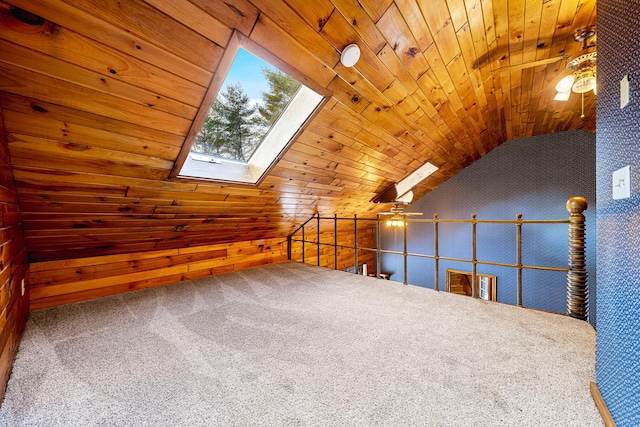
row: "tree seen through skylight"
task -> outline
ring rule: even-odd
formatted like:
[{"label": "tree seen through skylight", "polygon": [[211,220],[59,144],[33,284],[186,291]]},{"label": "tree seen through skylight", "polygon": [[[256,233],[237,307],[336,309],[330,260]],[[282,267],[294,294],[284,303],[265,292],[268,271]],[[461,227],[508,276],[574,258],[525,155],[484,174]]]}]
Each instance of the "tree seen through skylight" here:
[{"label": "tree seen through skylight", "polygon": [[219,93],[211,107],[201,130],[197,136],[193,151],[212,155],[217,157],[247,162],[266,134],[288,104],[300,86],[299,82],[278,70],[268,67],[262,67],[261,72],[267,84],[267,90],[261,92],[261,100],[254,103],[244,89],[241,82],[232,83],[225,81],[224,89]]}]

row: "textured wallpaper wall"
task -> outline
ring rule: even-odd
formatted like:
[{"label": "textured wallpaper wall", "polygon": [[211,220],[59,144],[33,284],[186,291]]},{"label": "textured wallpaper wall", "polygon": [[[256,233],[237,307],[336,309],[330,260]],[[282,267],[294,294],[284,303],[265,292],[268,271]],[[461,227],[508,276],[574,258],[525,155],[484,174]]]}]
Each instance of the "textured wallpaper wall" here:
[{"label": "textured wallpaper wall", "polygon": [[[598,5],[598,88],[597,111],[597,258],[598,280],[597,311],[598,320],[597,339],[597,384],[618,426],[640,426],[640,186],[640,56],[640,3],[636,0],[599,0]],[[631,165],[631,198],[612,200],[612,171]],[[620,81],[626,73],[630,76],[631,102],[625,109],[620,109],[619,95]]]},{"label": "textured wallpaper wall", "polygon": [[[433,218],[434,213],[446,219],[470,219],[474,212],[478,219],[516,219],[516,214],[523,213],[523,219],[567,219],[566,202],[571,196],[585,196],[591,205],[585,212],[587,232],[587,254],[591,302],[590,321],[595,324],[594,296],[596,279],[595,262],[595,164],[596,160],[595,135],[580,130],[506,142],[412,205],[406,210],[424,212],[423,218]],[[568,225],[556,225],[523,225],[523,264],[567,268]],[[566,313],[566,273],[525,270],[523,274],[523,302],[525,306]],[[516,236],[515,225],[479,225],[477,226],[478,260],[506,263],[516,263]],[[469,224],[439,224],[440,256],[471,258],[471,230]],[[516,305],[516,271],[511,268],[478,265],[477,272],[497,276],[497,301]],[[433,224],[408,224],[408,252],[433,254]],[[409,258],[407,280],[411,284],[433,288],[435,280],[432,260]],[[387,254],[382,259],[382,271],[393,273],[392,280],[403,281],[403,259],[401,255]],[[402,251],[402,232],[388,227],[381,227],[382,248]],[[446,268],[471,272],[471,263],[442,261],[439,270],[439,287],[444,291]]]}]

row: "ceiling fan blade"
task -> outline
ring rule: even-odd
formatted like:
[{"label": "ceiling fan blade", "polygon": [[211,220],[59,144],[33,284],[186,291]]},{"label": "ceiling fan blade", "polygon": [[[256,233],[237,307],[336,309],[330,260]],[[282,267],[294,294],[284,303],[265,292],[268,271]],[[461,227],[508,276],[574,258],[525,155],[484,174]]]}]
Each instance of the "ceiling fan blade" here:
[{"label": "ceiling fan blade", "polygon": [[559,56],[540,60],[518,64],[502,67],[492,71],[493,72],[508,72],[521,70],[527,68],[551,64],[563,60],[567,59],[568,57],[567,55]]},{"label": "ceiling fan blade", "polygon": [[404,212],[403,215],[410,216],[418,216],[423,215],[423,213],[415,212]]}]

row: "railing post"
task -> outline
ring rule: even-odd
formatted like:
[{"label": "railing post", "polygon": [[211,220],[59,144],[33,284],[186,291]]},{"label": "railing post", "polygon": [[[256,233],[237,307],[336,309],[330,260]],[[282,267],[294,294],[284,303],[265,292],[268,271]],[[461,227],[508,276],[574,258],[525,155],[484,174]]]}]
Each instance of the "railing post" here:
[{"label": "railing post", "polygon": [[567,314],[572,317],[583,320],[587,320],[588,294],[586,264],[585,243],[585,218],[582,212],[587,209],[588,205],[587,200],[582,197],[572,197],[567,202],[566,207],[568,212],[570,212],[569,223],[569,270],[567,274]]},{"label": "railing post", "polygon": [[305,233],[304,224],[301,229],[302,243],[302,262],[304,265],[305,261]]},{"label": "railing post", "polygon": [[376,278],[378,279],[380,278],[381,270],[381,238],[380,233],[381,229],[380,224],[380,217],[378,214],[376,217],[376,250],[377,248],[376,255]]},{"label": "railing post", "polygon": [[292,257],[292,251],[291,247],[292,243],[292,234],[290,234],[287,238],[287,252],[288,260],[291,261]]},{"label": "railing post", "polygon": [[516,255],[517,259],[516,263],[517,277],[517,306],[521,307],[523,306],[522,299],[522,214],[518,213],[516,223]]},{"label": "railing post", "polygon": [[406,285],[408,284],[407,275],[407,253],[408,255],[407,248],[407,225],[406,216],[403,215],[402,222],[403,220],[403,277],[403,284]]},{"label": "railing post", "polygon": [[357,238],[358,240],[357,231],[357,216],[358,215],[354,214],[354,264],[356,275],[358,271],[357,266],[358,268],[358,249]]},{"label": "railing post", "polygon": [[338,270],[338,238],[337,213],[335,213],[334,216],[334,270]]},{"label": "railing post", "polygon": [[317,215],[317,266],[320,266],[320,216],[318,212]]},{"label": "railing post", "polygon": [[434,289],[439,292],[439,251],[438,228],[438,214],[434,214],[434,258],[435,282]]},{"label": "railing post", "polygon": [[472,298],[479,298],[478,292],[477,281],[477,264],[476,241],[476,234],[477,236],[476,229],[477,227],[476,214],[472,214],[471,225],[472,223]]}]

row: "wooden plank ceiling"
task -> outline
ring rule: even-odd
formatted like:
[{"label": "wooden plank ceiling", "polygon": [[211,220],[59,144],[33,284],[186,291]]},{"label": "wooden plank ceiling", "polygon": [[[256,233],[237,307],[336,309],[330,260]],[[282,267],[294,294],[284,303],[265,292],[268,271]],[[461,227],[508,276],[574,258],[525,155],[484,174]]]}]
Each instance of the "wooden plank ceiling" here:
[{"label": "wooden plank ceiling", "polygon": [[[0,98],[31,262],[285,236],[316,212],[329,216],[371,215],[390,206],[369,203],[374,196],[429,160],[440,169],[415,189],[419,198],[506,140],[574,129],[595,130],[595,95],[585,96],[585,117],[581,119],[581,96],[573,94],[568,102],[554,102],[555,85],[567,72],[564,59],[544,65],[545,59],[574,54],[582,47],[572,39],[576,29],[596,24],[596,0],[194,0],[10,0],[0,3]],[[314,83],[329,90],[334,95],[258,187],[168,178],[234,30],[266,49]],[[338,60],[342,49],[355,41],[362,49],[361,59],[353,69],[342,66]]]}]

